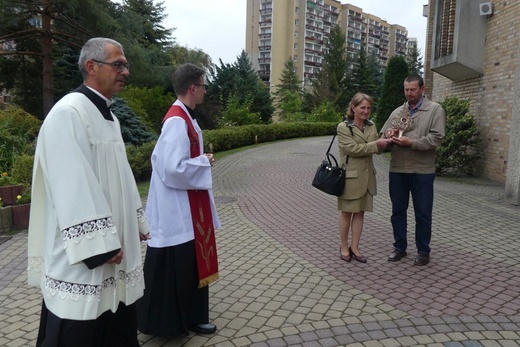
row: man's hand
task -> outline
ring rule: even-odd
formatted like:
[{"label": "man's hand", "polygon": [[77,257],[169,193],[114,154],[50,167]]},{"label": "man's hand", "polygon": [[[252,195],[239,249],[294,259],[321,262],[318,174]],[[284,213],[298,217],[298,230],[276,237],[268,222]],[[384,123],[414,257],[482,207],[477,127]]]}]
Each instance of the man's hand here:
[{"label": "man's hand", "polygon": [[412,145],[412,141],[410,138],[403,136],[399,137],[393,137],[392,140],[393,143],[402,147],[411,147]]},{"label": "man's hand", "polygon": [[204,154],[208,159],[209,161],[211,166],[213,166],[213,165],[215,161],[215,160],[212,153],[206,153]]},{"label": "man's hand", "polygon": [[145,234],[139,233],[140,241],[145,241],[151,239],[151,237],[150,233]]},{"label": "man's hand", "polygon": [[388,139],[393,138],[398,136],[399,132],[400,131],[396,128],[390,128],[386,130],[384,134],[384,137]]},{"label": "man's hand", "polygon": [[118,254],[117,254],[106,262],[109,264],[120,264],[123,258],[123,250],[120,250]]}]

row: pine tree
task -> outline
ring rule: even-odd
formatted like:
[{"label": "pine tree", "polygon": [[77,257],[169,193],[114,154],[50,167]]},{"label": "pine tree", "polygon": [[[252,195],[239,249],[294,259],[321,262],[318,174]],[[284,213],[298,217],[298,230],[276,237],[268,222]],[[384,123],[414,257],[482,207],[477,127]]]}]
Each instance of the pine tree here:
[{"label": "pine tree", "polygon": [[113,100],[113,106],[110,108],[119,121],[121,126],[121,131],[123,139],[126,144],[139,145],[149,142],[157,138],[156,136],[147,130],[146,127],[136,115],[125,100],[121,98],[115,97]]},{"label": "pine tree", "polygon": [[[232,64],[225,64],[220,60],[220,66],[216,66],[214,71],[209,78],[209,88],[206,96],[207,103],[212,105],[221,112],[227,108],[228,101],[233,96],[239,96],[239,105],[246,103],[249,99],[251,103],[249,111],[252,113],[259,113],[262,123],[270,123],[274,110],[273,101],[267,85],[262,81],[257,73],[253,68],[251,63],[245,51],[242,51],[238,57],[236,62]],[[206,110],[209,108],[202,106]]]},{"label": "pine tree", "polygon": [[374,61],[370,59],[370,56],[367,56],[364,45],[362,45],[357,59],[354,63],[354,67],[352,73],[352,87],[355,92],[359,92],[367,94],[375,98],[377,98],[378,85],[376,79],[378,71],[378,67],[376,64],[374,67]]},{"label": "pine tree", "polygon": [[302,105],[302,89],[301,87],[302,81],[300,81],[295,71],[295,65],[293,59],[288,59],[285,63],[280,80],[280,84],[276,86],[276,90],[273,94],[275,98],[278,108],[282,110],[282,113],[289,112],[300,112]]},{"label": "pine tree", "polygon": [[424,66],[422,62],[422,58],[420,50],[418,47],[414,46],[407,54],[406,59],[406,61],[408,65],[410,75],[417,75],[422,76],[423,72],[423,68]]},{"label": "pine tree", "polygon": [[328,39],[323,57],[323,63],[317,77],[313,82],[313,98],[315,106],[326,100],[330,101],[334,106],[336,112],[344,113],[348,106],[350,100],[350,96],[354,94],[351,90],[351,82],[349,77],[348,68],[349,62],[346,53],[346,37],[339,26],[336,26],[331,29]]}]

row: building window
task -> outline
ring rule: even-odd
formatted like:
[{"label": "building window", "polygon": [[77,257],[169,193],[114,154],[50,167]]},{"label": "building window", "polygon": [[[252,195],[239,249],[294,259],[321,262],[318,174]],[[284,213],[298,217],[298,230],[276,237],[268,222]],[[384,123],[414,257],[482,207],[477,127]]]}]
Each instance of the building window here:
[{"label": "building window", "polygon": [[456,0],[442,0],[438,2],[437,15],[435,49],[435,58],[437,58],[449,55],[453,53],[454,30],[455,24]]}]

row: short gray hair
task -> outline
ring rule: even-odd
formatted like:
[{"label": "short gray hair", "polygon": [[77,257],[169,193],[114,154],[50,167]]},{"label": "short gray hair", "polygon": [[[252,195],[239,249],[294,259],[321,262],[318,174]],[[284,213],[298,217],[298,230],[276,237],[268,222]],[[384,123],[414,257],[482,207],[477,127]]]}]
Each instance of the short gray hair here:
[{"label": "short gray hair", "polygon": [[123,52],[123,48],[121,44],[113,39],[101,37],[95,37],[97,38],[92,38],[85,43],[81,50],[80,55],[78,60],[79,70],[84,80],[88,77],[88,73],[86,69],[85,64],[88,60],[92,60],[105,61],[108,57],[106,50],[106,46],[110,44],[115,46],[122,50]]}]

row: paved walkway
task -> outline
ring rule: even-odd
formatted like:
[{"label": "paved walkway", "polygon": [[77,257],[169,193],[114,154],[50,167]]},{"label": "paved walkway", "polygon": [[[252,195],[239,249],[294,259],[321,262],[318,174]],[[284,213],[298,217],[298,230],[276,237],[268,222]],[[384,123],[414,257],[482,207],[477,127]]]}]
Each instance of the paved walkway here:
[{"label": "paved walkway", "polygon": [[[310,182],[330,138],[320,137],[268,144],[228,156],[215,164],[215,194],[223,227],[217,233],[221,279],[210,287],[210,318],[220,329],[212,336],[194,335],[170,340],[139,334],[143,347],[176,346],[348,346],[354,347],[403,346],[475,347],[480,346],[520,346],[520,208],[503,201],[503,186],[476,179],[460,181],[437,178],[435,186],[434,224],[431,263],[425,267],[413,267],[414,244],[412,235],[408,257],[397,263],[389,263],[386,259],[392,249],[387,174],[388,163],[385,156],[376,156],[379,195],[375,199],[374,212],[366,215],[360,250],[369,259],[367,264],[339,260],[336,199],[311,187]],[[26,286],[26,233],[21,233],[0,245],[0,346],[34,346],[38,322],[41,297],[38,290]],[[414,228],[412,217],[408,227]]]}]

